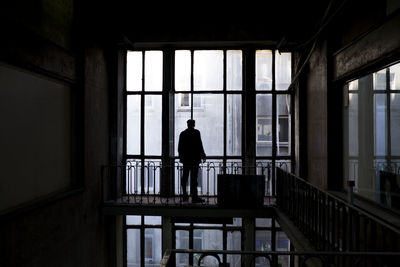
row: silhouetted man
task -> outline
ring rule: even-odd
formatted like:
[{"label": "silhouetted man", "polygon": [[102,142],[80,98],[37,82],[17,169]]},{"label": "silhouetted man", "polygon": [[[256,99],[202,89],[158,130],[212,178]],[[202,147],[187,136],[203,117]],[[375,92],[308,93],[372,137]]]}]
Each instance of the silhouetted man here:
[{"label": "silhouetted man", "polygon": [[196,129],[194,129],[195,125],[195,121],[190,118],[187,122],[187,129],[181,132],[179,137],[178,150],[180,162],[183,164],[183,174],[181,180],[181,184],[183,192],[183,199],[184,201],[188,200],[188,195],[186,189],[189,175],[189,171],[191,176],[190,181],[190,193],[192,197],[192,203],[200,203],[204,201],[198,197],[197,188],[197,180],[199,165],[201,161],[205,162],[206,156],[203,147],[200,132]]}]

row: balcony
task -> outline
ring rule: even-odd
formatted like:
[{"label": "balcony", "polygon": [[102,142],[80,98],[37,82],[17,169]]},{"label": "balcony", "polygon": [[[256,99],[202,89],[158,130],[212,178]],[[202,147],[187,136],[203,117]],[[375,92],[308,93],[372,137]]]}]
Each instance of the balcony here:
[{"label": "balcony", "polygon": [[[173,165],[162,166],[161,161],[145,161],[144,164],[140,161],[128,161],[126,165],[112,166],[104,166],[102,170],[103,194],[103,207],[109,212],[121,212],[127,214],[128,210],[135,210],[147,208],[161,208],[165,207],[176,208],[193,208],[200,209],[204,208],[211,209],[230,208],[221,204],[221,195],[218,202],[218,192],[224,191],[222,188],[218,189],[218,177],[221,175],[231,175],[236,177],[246,175],[256,175],[258,180],[258,186],[262,188],[261,205],[251,205],[250,209],[266,209],[275,205],[276,186],[275,171],[271,161],[258,161],[255,166],[244,166],[240,163],[231,161],[223,165],[221,161],[209,161],[199,166],[198,185],[198,195],[205,201],[202,203],[191,203],[191,201],[183,201],[182,196],[181,179],[183,167],[178,161]],[[274,163],[285,170],[290,170],[290,162],[286,161],[282,161]],[[225,190],[226,191],[232,190],[232,187]],[[241,208],[239,204],[236,208]],[[250,207],[241,207],[244,209]],[[237,191],[241,191],[239,187]]]}]

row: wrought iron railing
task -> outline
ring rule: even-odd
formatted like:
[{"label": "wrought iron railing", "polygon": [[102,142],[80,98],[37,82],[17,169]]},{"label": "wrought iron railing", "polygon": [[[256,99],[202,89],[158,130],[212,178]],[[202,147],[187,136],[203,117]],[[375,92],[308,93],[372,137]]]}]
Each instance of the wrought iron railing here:
[{"label": "wrought iron railing", "polygon": [[[181,203],[180,195],[182,194],[181,181],[183,166],[178,161],[173,165],[162,165],[162,161],[151,161],[129,160],[126,165],[104,166],[102,170],[103,188],[104,201],[123,201],[133,203],[158,203],[162,204],[171,203]],[[274,168],[272,161],[257,161],[255,166],[243,166],[241,162],[229,161],[224,164],[220,161],[209,161],[199,165],[198,182],[198,194],[206,200],[206,203],[215,203],[218,190],[217,179],[219,174],[252,174],[263,175],[265,178],[265,197],[274,197],[276,192],[276,182],[274,176]],[[290,161],[276,161],[274,164],[288,170],[290,169]],[[164,189],[169,188],[169,190]]]},{"label": "wrought iron railing", "polygon": [[[246,251],[224,250],[213,250],[173,249],[166,251],[159,266],[162,267],[175,267],[180,265],[176,263],[176,256],[180,254],[186,254],[193,259],[193,266],[223,266],[238,267],[242,266],[249,267],[259,266],[280,267],[288,267],[292,266],[303,267],[345,267],[365,267],[369,266],[378,267],[397,267],[400,260],[400,253],[396,252],[310,252],[288,251]],[[222,260],[235,255],[239,256],[241,261],[234,263]]]},{"label": "wrought iron railing", "polygon": [[337,197],[330,193],[322,190],[302,179],[277,167],[277,193],[276,202],[278,209],[286,214],[310,240],[317,249],[325,251],[390,251],[394,248],[400,248],[400,229],[394,224],[353,205],[347,201]]}]

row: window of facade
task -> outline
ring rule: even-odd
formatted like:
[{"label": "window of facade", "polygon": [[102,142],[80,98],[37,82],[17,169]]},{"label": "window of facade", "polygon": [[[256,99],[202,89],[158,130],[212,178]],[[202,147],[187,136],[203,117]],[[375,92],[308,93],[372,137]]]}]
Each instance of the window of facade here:
[{"label": "window of facade", "polygon": [[[199,193],[216,193],[215,180],[218,173],[242,173],[244,168],[249,167],[254,172],[255,164],[257,174],[269,175],[266,179],[268,194],[273,194],[274,190],[273,179],[275,166],[292,166],[293,158],[293,122],[292,117],[293,91],[287,90],[291,80],[292,63],[291,54],[272,50],[219,49],[211,50],[192,49],[168,51],[172,63],[165,63],[165,50],[127,51],[126,62],[125,161],[135,168],[135,180],[129,182],[129,190],[133,192],[158,194],[160,190],[160,167],[168,165],[180,166],[177,150],[179,135],[187,126],[186,121],[193,118],[196,122],[196,128],[200,130],[207,159],[206,163],[200,166]],[[174,192],[180,194],[180,168],[174,168]],[[245,59],[255,65],[246,71]],[[171,84],[162,84],[166,77],[172,77]],[[249,158],[255,159],[255,162],[243,163]],[[250,113],[253,119],[245,116]],[[168,116],[163,116],[164,112],[168,112]],[[253,84],[245,81],[250,79]],[[164,96],[168,92],[168,99]]]},{"label": "window of facade", "polygon": [[142,266],[147,267],[154,267],[159,266],[162,258],[162,241],[161,216],[148,216],[134,215],[132,216],[126,216],[124,227],[126,232],[125,239],[125,261],[127,267],[138,267]]},{"label": "window of facade", "polygon": [[344,88],[344,146],[344,181],[351,180],[355,182],[354,191],[361,196],[391,208],[400,210],[400,188],[400,142],[398,136],[400,136],[400,64],[395,64],[347,83]]}]

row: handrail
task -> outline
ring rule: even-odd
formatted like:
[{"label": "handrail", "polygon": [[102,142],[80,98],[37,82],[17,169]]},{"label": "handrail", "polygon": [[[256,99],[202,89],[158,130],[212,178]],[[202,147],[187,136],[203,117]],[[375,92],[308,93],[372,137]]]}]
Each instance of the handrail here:
[{"label": "handrail", "polygon": [[[335,251],[353,251],[362,250],[366,251],[375,249],[384,250],[390,249],[389,243],[396,244],[400,239],[400,229],[378,217],[330,193],[325,191],[297,176],[281,169],[277,167],[277,206],[280,210],[288,215],[304,234],[308,237],[315,247],[324,250],[328,249]],[[374,241],[378,238],[386,241]]]},{"label": "handrail", "polygon": [[[374,267],[388,266],[393,267],[397,264],[400,259],[400,252],[391,252],[371,251],[367,252],[353,251],[349,252],[327,251],[254,251],[232,250],[207,250],[185,249],[168,249],[164,254],[160,267],[169,267],[176,266],[175,262],[175,255],[180,254],[191,254],[189,255],[199,254],[197,265],[200,266],[202,259],[208,256],[216,257],[218,262],[219,266],[229,265],[222,260],[219,255],[236,255],[247,256],[245,266],[253,266],[255,259],[261,257],[268,259],[270,266],[275,267],[280,266],[277,259],[283,256],[289,257],[292,261],[297,261],[297,266],[309,266],[305,264],[309,261],[319,260],[322,265],[331,267],[338,266],[349,266],[358,267],[367,260],[368,263],[374,263]],[[342,265],[345,261],[348,265]]]}]

